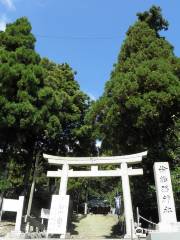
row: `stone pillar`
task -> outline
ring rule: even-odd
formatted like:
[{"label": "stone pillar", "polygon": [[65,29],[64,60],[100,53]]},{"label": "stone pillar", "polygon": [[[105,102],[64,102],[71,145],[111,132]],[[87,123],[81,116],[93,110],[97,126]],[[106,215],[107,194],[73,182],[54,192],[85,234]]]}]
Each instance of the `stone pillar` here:
[{"label": "stone pillar", "polygon": [[84,206],[84,214],[87,215],[88,211],[87,201],[86,203],[85,201]]},{"label": "stone pillar", "polygon": [[123,191],[124,207],[125,215],[126,229],[126,233],[124,237],[125,238],[130,238],[131,236],[131,229],[133,229],[133,236],[134,234],[134,222],[133,213],[131,197],[130,188],[128,172],[127,162],[126,164],[125,162],[121,164],[122,176],[122,185]]},{"label": "stone pillar", "polygon": [[15,231],[16,232],[21,232],[21,226],[22,218],[23,210],[24,200],[24,196],[21,196],[19,197],[18,206],[16,218]]},{"label": "stone pillar", "polygon": [[169,166],[168,162],[155,162],[154,165],[154,173],[156,190],[159,218],[159,223],[157,226],[157,230],[158,230],[162,232],[170,232],[177,231],[177,221],[175,205],[174,200],[172,187],[170,173]]},{"label": "stone pillar", "polygon": [[69,165],[66,163],[64,163],[62,167],[62,172],[60,184],[59,195],[63,195],[62,196],[66,195],[67,191],[68,175]]}]

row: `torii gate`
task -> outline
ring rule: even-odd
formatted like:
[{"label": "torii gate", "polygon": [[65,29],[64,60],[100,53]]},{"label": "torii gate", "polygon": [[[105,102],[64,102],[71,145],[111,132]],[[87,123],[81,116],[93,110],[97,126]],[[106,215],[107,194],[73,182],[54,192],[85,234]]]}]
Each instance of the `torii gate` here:
[{"label": "torii gate", "polygon": [[[48,159],[48,163],[52,165],[62,166],[62,170],[58,169],[57,171],[48,171],[47,174],[48,177],[56,177],[61,178],[59,193],[59,195],[64,196],[67,194],[67,185],[69,177],[122,177],[122,184],[124,204],[125,215],[126,229],[126,233],[125,238],[130,238],[133,228],[133,236],[134,234],[134,222],[132,204],[131,197],[129,180],[129,176],[143,175],[143,169],[133,169],[132,167],[128,167],[128,164],[136,164],[142,162],[142,157],[147,155],[147,151],[139,153],[128,155],[121,156],[101,157],[65,157],[55,156],[43,154],[44,159]],[[107,164],[116,165],[120,165],[120,168],[116,168],[116,170],[98,170],[98,165],[109,165]],[[92,170],[80,171],[75,171],[72,169],[70,169],[70,166],[77,166],[80,165],[90,165]]]}]

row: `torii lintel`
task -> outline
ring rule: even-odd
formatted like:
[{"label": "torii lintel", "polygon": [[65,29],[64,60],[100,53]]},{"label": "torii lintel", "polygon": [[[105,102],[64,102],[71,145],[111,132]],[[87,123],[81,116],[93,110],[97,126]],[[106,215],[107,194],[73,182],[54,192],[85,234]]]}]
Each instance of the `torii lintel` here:
[{"label": "torii lintel", "polygon": [[72,165],[96,165],[113,164],[115,165],[123,163],[136,164],[142,161],[142,157],[147,155],[147,151],[145,151],[140,153],[127,155],[121,156],[95,157],[71,157],[55,156],[46,154],[42,154],[45,159],[48,159],[48,163],[52,165],[61,165],[65,164]]}]

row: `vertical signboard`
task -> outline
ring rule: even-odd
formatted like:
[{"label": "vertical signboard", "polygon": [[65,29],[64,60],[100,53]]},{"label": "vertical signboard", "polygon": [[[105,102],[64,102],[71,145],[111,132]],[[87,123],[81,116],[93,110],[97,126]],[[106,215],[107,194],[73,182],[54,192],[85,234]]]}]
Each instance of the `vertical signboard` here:
[{"label": "vertical signboard", "polygon": [[49,218],[47,232],[49,234],[66,234],[68,216],[69,202],[69,195],[63,195],[65,196],[57,195],[53,195],[51,205]]},{"label": "vertical signboard", "polygon": [[160,223],[173,223],[177,222],[175,207],[173,194],[171,180],[168,162],[156,162],[154,165],[154,173],[156,189],[157,201],[158,205],[159,219]]}]

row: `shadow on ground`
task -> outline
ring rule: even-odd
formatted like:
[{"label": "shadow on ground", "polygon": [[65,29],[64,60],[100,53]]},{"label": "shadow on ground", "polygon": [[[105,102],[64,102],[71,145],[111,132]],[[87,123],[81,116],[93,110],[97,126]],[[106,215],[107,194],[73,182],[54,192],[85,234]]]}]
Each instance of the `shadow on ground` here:
[{"label": "shadow on ground", "polygon": [[117,238],[119,238],[117,239],[122,238],[123,238],[125,230],[124,223],[122,222],[118,222],[116,225],[112,226],[111,230],[111,234],[107,236],[102,236],[105,238],[109,239],[114,238],[112,239]]},{"label": "shadow on ground", "polygon": [[72,218],[71,219],[71,223],[70,221],[69,226],[68,228],[71,235],[79,235],[79,233],[76,229],[75,231],[76,227],[77,229],[77,225],[82,219],[86,218],[86,215],[78,214],[73,214]]},{"label": "shadow on ground", "polygon": [[89,214],[87,215],[73,215],[72,221],[69,230],[70,234],[76,238],[83,239],[100,239],[104,238],[102,239],[108,238],[106,239],[116,238],[120,239],[123,236],[124,232],[124,221],[121,220],[123,219],[118,219],[117,215],[112,215],[106,214],[108,215],[98,214]]}]

